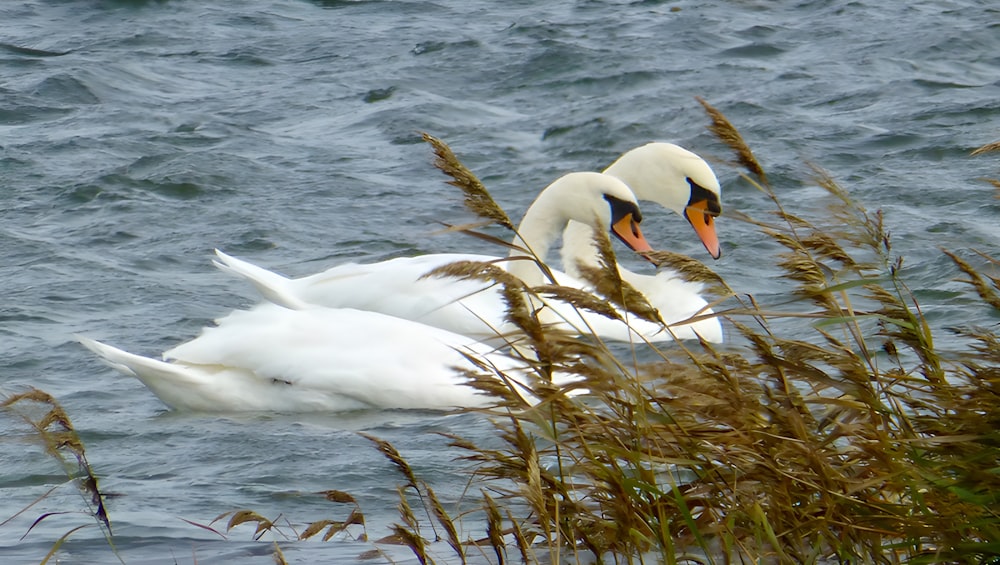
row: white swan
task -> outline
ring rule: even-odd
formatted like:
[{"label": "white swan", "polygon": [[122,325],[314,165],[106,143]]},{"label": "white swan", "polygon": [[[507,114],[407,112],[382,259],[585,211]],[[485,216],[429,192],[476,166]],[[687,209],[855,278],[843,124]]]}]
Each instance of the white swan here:
[{"label": "white swan", "polygon": [[[720,199],[721,187],[711,167],[698,155],[674,144],[653,142],[628,151],[603,171],[624,181],[639,200],[653,201],[687,219],[712,257],[717,260],[722,253],[714,225],[714,218],[721,213]],[[657,308],[665,322],[672,325],[697,315],[709,315],[713,313],[701,295],[703,285],[684,281],[674,272],[664,268],[654,276],[637,273],[618,265],[621,277],[643,294],[652,306]],[[571,221],[563,234],[562,263],[564,272],[579,279],[578,264],[594,266],[598,254],[594,247],[591,227]],[[681,339],[695,338],[695,333],[708,342],[723,342],[722,328],[718,318],[712,317],[694,323],[671,327],[672,334]],[[670,334],[660,326],[635,319],[629,319],[630,326],[647,340],[654,342],[670,339]]]},{"label": "white swan", "polygon": [[[217,251],[216,266],[251,282],[266,300],[299,310],[313,306],[346,307],[376,311],[484,339],[512,329],[503,322],[505,308],[498,292],[478,283],[437,278],[421,278],[429,271],[455,261],[496,261],[495,257],[470,254],[433,254],[401,258],[370,264],[346,263],[313,275],[293,280]],[[720,255],[713,217],[719,213],[719,183],[710,167],[699,156],[670,143],[650,143],[625,153],[604,172],[625,181],[639,199],[654,201],[687,218],[713,257]],[[564,306],[558,310],[578,332],[593,332],[605,339],[662,341],[700,337],[713,342],[723,341],[722,326],[716,317],[673,327],[669,333],[661,325],[630,319],[629,326],[595,315],[585,315],[583,322],[572,309]],[[686,283],[665,271],[655,277],[621,269],[623,278],[644,293],[668,324],[682,322],[707,306],[699,294],[702,285]],[[591,227],[572,221],[563,237],[564,269],[575,276],[577,262],[596,263]],[[529,208],[519,229],[538,256],[544,259],[548,246],[541,247],[532,240],[537,232],[552,229],[545,213],[533,214]],[[554,272],[560,285],[588,288],[578,277]],[[536,275],[531,282],[543,282]]]},{"label": "white swan", "polygon": [[76,338],[115,370],[138,379],[170,408],[183,411],[222,412],[261,411],[292,412],[334,412],[367,409],[442,409],[485,406],[492,400],[466,385],[455,368],[476,369],[463,354],[486,358],[512,377],[521,374],[513,360],[497,353],[490,357],[491,349],[473,339],[414,322],[372,312],[344,309],[292,310],[265,302],[249,311],[238,310],[217,321],[218,326],[205,328],[200,336],[165,352],[162,360],[139,356],[85,337]]},{"label": "white swan", "polygon": [[[476,368],[463,353],[481,360],[516,379],[524,376],[515,360],[470,337],[379,313],[346,308],[311,308],[296,310],[264,303],[248,311],[236,311],[205,330],[200,336],[163,353],[163,361],[136,355],[82,336],[77,339],[119,372],[138,378],[167,405],[178,410],[209,411],[338,411],[368,408],[401,409],[446,409],[482,406],[492,401],[465,384],[456,368]],[[537,252],[544,252],[571,219],[586,223],[593,229],[611,229],[635,249],[649,248],[635,224],[641,219],[635,198],[623,182],[601,173],[569,173],[545,189],[526,216],[544,213],[551,219],[522,234]],[[514,261],[509,269],[530,283],[539,282],[543,274],[529,261]]]},{"label": "white swan", "polygon": [[[703,159],[694,153],[674,144],[662,142],[652,142],[626,152],[603,172],[624,181],[638,199],[655,202],[674,212],[688,220],[712,257],[717,260],[721,255],[721,249],[714,225],[714,218],[721,214],[720,196],[721,188],[715,173]],[[569,228],[580,232],[581,225],[571,223]],[[588,233],[582,238],[588,241],[592,239]]]}]

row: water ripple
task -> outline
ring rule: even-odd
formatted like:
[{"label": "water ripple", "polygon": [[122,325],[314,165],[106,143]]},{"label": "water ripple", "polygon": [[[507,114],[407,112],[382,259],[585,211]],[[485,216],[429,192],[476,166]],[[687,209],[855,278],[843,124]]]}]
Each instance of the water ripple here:
[{"label": "water ripple", "polygon": [[0,42],[0,51],[4,51],[9,53],[31,57],[57,57],[66,55],[70,53],[70,51],[51,51],[42,49],[38,49],[19,46],[7,43]]}]

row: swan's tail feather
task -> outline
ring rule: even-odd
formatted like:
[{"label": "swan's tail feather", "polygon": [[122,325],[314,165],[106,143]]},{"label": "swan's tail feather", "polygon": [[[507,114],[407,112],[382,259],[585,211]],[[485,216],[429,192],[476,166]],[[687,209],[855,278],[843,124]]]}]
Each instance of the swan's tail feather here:
[{"label": "swan's tail feather", "polygon": [[160,397],[158,391],[165,385],[194,385],[201,384],[204,379],[194,372],[182,366],[130,353],[95,340],[81,336],[75,336],[78,341],[96,354],[107,364],[119,372],[137,378]]},{"label": "swan's tail feather", "polygon": [[266,300],[278,305],[291,309],[304,309],[308,306],[288,290],[290,279],[247,262],[236,258],[216,249],[217,259],[212,261],[216,267],[225,272],[244,279],[251,283],[262,296]]}]

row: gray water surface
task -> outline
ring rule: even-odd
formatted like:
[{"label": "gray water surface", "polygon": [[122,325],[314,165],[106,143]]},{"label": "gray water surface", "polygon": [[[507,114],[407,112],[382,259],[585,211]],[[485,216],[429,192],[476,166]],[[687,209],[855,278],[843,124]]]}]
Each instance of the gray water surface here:
[{"label": "gray water surface", "polygon": [[[107,493],[117,548],[126,563],[269,563],[276,539],[292,562],[352,562],[374,545],[346,537],[338,542],[290,542],[278,535],[254,543],[252,525],[235,528],[226,540],[187,521],[206,525],[221,513],[246,507],[297,526],[321,518],[345,519],[351,509],[310,493],[334,488],[356,495],[373,539],[395,521],[399,477],[358,430],[393,442],[449,506],[479,487],[470,483],[468,465],[434,432],[459,432],[488,443],[494,430],[484,418],[472,414],[215,415],[172,414],[141,384],[109,370],[71,339],[77,332],[150,356],[193,336],[215,317],[256,301],[251,290],[210,266],[213,247],[291,275],[305,275],[347,260],[375,260],[434,251],[498,252],[480,240],[435,234],[439,221],[462,222],[472,219],[418,137],[425,130],[445,140],[516,218],[542,187],[564,172],[606,167],[621,152],[651,140],[675,141],[709,158],[729,157],[707,129],[696,95],[722,110],[747,138],[791,211],[824,222],[827,198],[813,185],[806,162],[818,163],[871,210],[883,209],[907,278],[935,325],[998,324],[997,315],[960,296],[956,273],[938,247],[1000,254],[1000,200],[982,178],[1000,176],[996,154],[972,158],[973,149],[1000,138],[1000,11],[989,1],[461,2],[404,1],[7,1],[0,7],[0,388],[8,394],[34,386],[53,394],[72,417]],[[11,416],[0,419],[0,522],[65,480],[61,469]],[[71,484],[0,527],[3,563],[36,563],[72,527],[94,523],[86,514],[51,515],[24,536],[34,520],[48,511],[76,510],[85,506]],[[775,248],[750,226],[725,219],[718,223],[725,256],[711,265],[736,289],[776,300],[787,287],[769,256]],[[652,208],[643,229],[654,243],[709,260],[684,222]],[[763,217],[770,203],[725,163],[717,163],[725,209]],[[95,526],[74,533],[56,554],[62,563],[106,563],[116,561]],[[383,547],[398,563],[413,559],[404,549]]]}]

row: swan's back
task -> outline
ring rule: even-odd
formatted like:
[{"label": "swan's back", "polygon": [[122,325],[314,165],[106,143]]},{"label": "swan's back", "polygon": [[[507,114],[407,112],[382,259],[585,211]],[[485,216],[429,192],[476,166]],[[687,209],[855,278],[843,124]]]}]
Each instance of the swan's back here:
[{"label": "swan's back", "polygon": [[489,405],[493,400],[467,385],[462,370],[479,371],[469,358],[486,359],[487,363],[515,379],[522,377],[522,364],[473,339],[410,321],[359,310],[317,308],[295,311],[267,303],[247,311],[237,310],[203,331],[200,336],[163,353],[164,361],[136,355],[84,337],[79,340],[119,372],[138,378],[167,405],[178,410],[221,412],[235,411],[328,412],[364,409],[422,409],[445,410]]},{"label": "swan's back", "polygon": [[[492,349],[470,338],[407,320],[361,310],[319,308],[297,311],[264,304],[247,311],[237,311],[218,321],[217,327],[206,328],[201,336],[165,352],[163,358],[178,363],[203,367],[234,367],[252,371],[255,379],[269,382],[285,392],[300,390],[310,391],[313,395],[352,401],[363,407],[414,409],[440,409],[483,405],[488,400],[464,385],[455,367],[473,368],[463,353],[475,356],[490,354]],[[502,356],[494,356],[493,360],[502,368],[513,371],[516,363]]]}]

